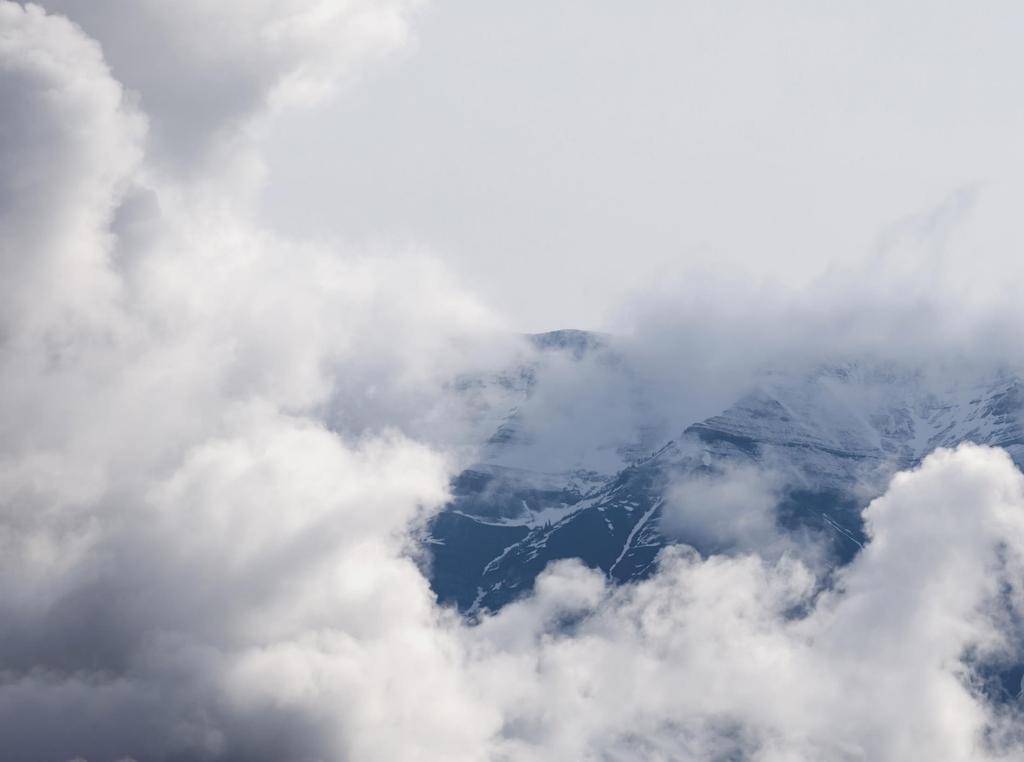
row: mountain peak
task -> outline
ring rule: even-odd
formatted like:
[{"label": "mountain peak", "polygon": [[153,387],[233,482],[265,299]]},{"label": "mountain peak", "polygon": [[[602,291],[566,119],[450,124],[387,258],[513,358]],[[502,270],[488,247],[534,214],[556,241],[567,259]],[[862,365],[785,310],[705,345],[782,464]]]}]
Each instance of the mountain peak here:
[{"label": "mountain peak", "polygon": [[576,329],[560,329],[551,331],[526,335],[527,340],[537,349],[541,351],[569,351],[575,359],[579,359],[589,352],[606,348],[609,342],[609,335],[600,333]]}]

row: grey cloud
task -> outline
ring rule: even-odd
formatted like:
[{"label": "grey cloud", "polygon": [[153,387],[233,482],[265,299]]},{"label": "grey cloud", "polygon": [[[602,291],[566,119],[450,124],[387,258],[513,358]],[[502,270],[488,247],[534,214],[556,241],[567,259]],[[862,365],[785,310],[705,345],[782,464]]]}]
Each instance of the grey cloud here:
[{"label": "grey cloud", "polygon": [[152,156],[165,172],[200,171],[196,165],[216,157],[223,160],[244,143],[249,122],[277,104],[316,101],[358,75],[359,66],[394,53],[409,41],[408,16],[418,3],[414,0],[375,2],[355,0],[327,3],[304,0],[208,3],[191,0],[185,3],[135,2],[129,4],[105,1],[88,3],[47,0],[40,4],[51,12],[66,15],[102,44],[105,56],[119,81],[136,94],[152,123]]}]

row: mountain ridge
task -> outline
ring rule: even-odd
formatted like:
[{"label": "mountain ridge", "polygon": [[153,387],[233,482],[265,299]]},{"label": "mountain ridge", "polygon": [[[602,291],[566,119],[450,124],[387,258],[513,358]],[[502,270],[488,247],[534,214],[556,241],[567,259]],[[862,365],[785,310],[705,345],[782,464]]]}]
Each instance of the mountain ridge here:
[{"label": "mountain ridge", "polygon": [[[773,481],[774,523],[781,537],[812,538],[835,566],[851,560],[866,539],[859,512],[883,490],[891,473],[917,464],[932,450],[968,441],[1006,448],[1018,465],[1024,462],[1024,380],[1005,367],[965,379],[931,375],[909,364],[875,361],[820,363],[807,370],[767,371],[759,374],[749,390],[717,414],[687,425],[680,434],[639,455],[619,444],[620,465],[609,473],[583,467],[546,471],[515,465],[516,457],[502,461],[503,453],[536,446],[528,435],[530,398],[546,383],[541,371],[520,405],[510,412],[517,422],[500,441],[489,441],[484,451],[491,460],[468,468],[453,482],[453,501],[431,524],[427,541],[432,553],[430,579],[439,600],[470,614],[480,609],[497,609],[532,589],[533,581],[549,562],[563,558],[578,558],[620,584],[643,578],[655,568],[659,552],[670,544],[687,544],[704,554],[732,551],[728,544],[664,530],[663,512],[685,510],[670,499],[669,487],[695,479],[709,480],[737,468],[769,475]],[[530,342],[561,355],[569,368],[615,351],[612,337],[591,340],[577,332]],[[611,372],[630,375],[618,354]],[[620,439],[636,438],[636,431],[628,431]],[[613,390],[632,390],[628,383]]]}]

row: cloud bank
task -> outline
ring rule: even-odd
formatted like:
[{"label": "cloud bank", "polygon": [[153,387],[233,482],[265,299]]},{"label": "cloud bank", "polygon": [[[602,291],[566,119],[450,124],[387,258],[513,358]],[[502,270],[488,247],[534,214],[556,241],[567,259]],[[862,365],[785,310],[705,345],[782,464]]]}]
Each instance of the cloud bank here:
[{"label": "cloud bank", "polygon": [[[0,544],[0,757],[21,760],[333,760],[986,759],[1022,754],[1016,704],[991,700],[990,674],[1019,661],[1024,555],[1024,479],[1003,452],[970,446],[934,454],[916,471],[899,475],[866,512],[871,541],[829,591],[793,556],[667,554],[658,575],[633,587],[611,588],[599,574],[568,562],[549,568],[532,596],[470,626],[436,604],[414,560],[414,527],[445,502],[462,423],[444,380],[479,360],[477,347],[498,322],[435,263],[419,255],[347,251],[280,238],[262,229],[244,204],[253,177],[236,169],[255,149],[246,130],[280,104],[328,89],[407,40],[408,4],[295,3],[134,5],[0,3]],[[764,493],[757,479],[710,491],[726,502]],[[132,38],[117,33],[124,18],[132,19]]]},{"label": "cloud bank", "polygon": [[[916,471],[898,476],[887,493],[865,512],[872,539],[865,552],[841,573],[836,589],[813,600],[814,580],[802,564],[785,559],[772,563],[755,556],[700,558],[680,552],[665,558],[658,576],[635,587],[606,591],[597,577],[569,564],[549,571],[534,600],[510,606],[480,628],[481,636],[498,643],[515,666],[502,675],[501,686],[523,684],[514,727],[521,737],[509,741],[513,759],[900,759],[921,756],[943,760],[996,758],[1020,753],[1014,707],[995,708],[983,699],[978,677],[965,659],[1011,662],[1019,650],[1019,631],[1022,510],[1021,476],[1004,453],[973,447],[935,453]],[[559,616],[578,620],[570,634],[535,638],[537,622],[557,622]],[[808,613],[792,613],[807,604]]]}]

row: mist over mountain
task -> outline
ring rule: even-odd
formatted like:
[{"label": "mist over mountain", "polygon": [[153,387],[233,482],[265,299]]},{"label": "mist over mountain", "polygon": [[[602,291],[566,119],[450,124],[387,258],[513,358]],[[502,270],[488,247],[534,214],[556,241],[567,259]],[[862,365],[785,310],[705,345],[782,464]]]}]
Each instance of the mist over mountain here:
[{"label": "mist over mountain", "polygon": [[1020,465],[1024,456],[1024,383],[1019,373],[1004,366],[971,368],[869,358],[758,370],[732,403],[715,415],[671,428],[680,413],[656,395],[656,384],[630,365],[630,341],[573,330],[527,337],[538,351],[534,362],[497,372],[477,382],[496,384],[508,392],[507,411],[480,450],[481,461],[462,472],[453,482],[454,500],[434,521],[426,541],[431,547],[433,585],[441,600],[473,613],[481,608],[496,609],[530,592],[537,576],[551,561],[574,557],[621,583],[645,578],[656,569],[658,555],[671,544],[689,545],[705,556],[753,551],[763,555],[795,553],[831,568],[847,563],[867,541],[860,512],[887,487],[893,473],[917,466],[934,449],[969,443],[1001,447]]},{"label": "mist over mountain", "polygon": [[[1024,759],[1024,315],[1019,198],[1020,8],[910,7],[703,6],[660,2],[630,10],[559,1],[540,7],[398,0],[0,1],[0,762],[285,762],[984,761]],[[557,314],[599,329],[522,333]],[[287,220],[325,208],[333,224],[297,233]],[[314,164],[337,181],[323,188],[306,172]]]}]

